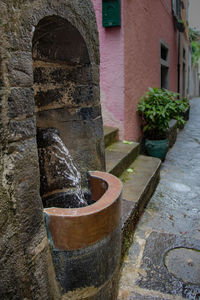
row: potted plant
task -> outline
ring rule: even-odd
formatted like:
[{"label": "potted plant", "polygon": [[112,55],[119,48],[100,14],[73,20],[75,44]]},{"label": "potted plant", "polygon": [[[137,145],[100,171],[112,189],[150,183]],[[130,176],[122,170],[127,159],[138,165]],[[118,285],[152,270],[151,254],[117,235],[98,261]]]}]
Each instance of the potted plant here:
[{"label": "potted plant", "polygon": [[169,127],[169,122],[172,118],[177,120],[179,125],[185,123],[183,116],[181,114],[185,109],[185,105],[178,98],[179,94],[166,90],[160,89],[155,87],[153,88],[149,88],[149,90],[144,96],[140,98],[138,105],[137,110],[142,119],[142,129],[144,134],[145,142],[145,148],[147,153],[151,156],[157,157],[163,160],[167,152],[169,143],[167,137],[167,131]]}]

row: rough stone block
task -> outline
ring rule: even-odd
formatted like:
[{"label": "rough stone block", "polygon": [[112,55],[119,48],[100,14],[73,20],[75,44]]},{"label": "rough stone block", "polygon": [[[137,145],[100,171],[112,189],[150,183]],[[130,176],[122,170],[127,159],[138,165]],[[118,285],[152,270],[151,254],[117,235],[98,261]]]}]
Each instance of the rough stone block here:
[{"label": "rough stone block", "polygon": [[72,90],[71,96],[75,105],[83,105],[91,103],[94,98],[93,90],[93,86],[91,85],[84,86],[82,85],[77,85],[74,90],[73,92]]},{"label": "rough stone block", "polygon": [[35,107],[33,89],[31,88],[12,88],[10,94],[8,98],[8,116],[11,118],[20,118],[29,117],[33,115],[35,111]]},{"label": "rough stone block", "polygon": [[104,155],[104,150],[103,137],[101,133],[102,127],[102,120],[100,116],[94,120],[74,121],[60,122],[56,121],[49,127],[53,127],[58,129],[61,138],[64,143],[68,149],[73,159],[75,165],[81,173],[82,177],[82,183],[85,187],[87,180],[87,170],[104,170],[105,166]]},{"label": "rough stone block", "polygon": [[35,102],[37,107],[39,108],[44,107],[48,107],[50,104],[52,108],[53,107],[55,106],[58,107],[58,103],[60,103],[61,108],[64,104],[62,102],[64,91],[64,87],[60,88],[58,88],[54,87],[56,88],[46,90],[42,90],[42,89],[36,93],[35,98]]},{"label": "rough stone block", "polygon": [[20,228],[16,228],[17,232],[21,230],[21,234],[23,237],[25,242],[38,231],[38,224],[42,223],[43,217],[43,211],[41,199],[39,195],[39,170],[38,159],[37,146],[35,138],[18,143],[12,143],[9,145],[8,152],[9,154],[6,159],[6,168],[5,175],[7,182],[7,184],[11,186],[12,192],[13,203],[13,208],[19,221]]},{"label": "rough stone block", "polygon": [[88,84],[88,82],[92,82],[92,79],[91,68],[89,65],[77,66],[71,67],[73,66],[67,66],[64,64],[53,64],[51,65],[50,63],[46,64],[45,62],[37,62],[39,63],[35,63],[34,72],[34,83],[39,84],[49,84],[50,82],[53,84],[63,84],[69,82],[75,82],[81,84]]},{"label": "rough stone block", "polygon": [[53,127],[57,127],[57,124],[65,122],[89,120],[95,119],[101,115],[101,107],[99,104],[98,106],[94,106],[75,108],[71,108],[65,107],[60,109],[56,109],[40,111],[36,113],[37,122],[37,126],[43,128]]},{"label": "rough stone block", "polygon": [[[90,120],[98,118],[100,115],[101,117],[101,107],[99,106],[92,106],[94,107],[90,106],[92,107],[83,107],[79,109],[78,108],[77,114],[79,118],[80,116],[80,120]],[[99,129],[98,127],[98,130],[101,130],[101,134],[102,134],[102,130],[101,125]]]},{"label": "rough stone block", "polygon": [[7,29],[5,33],[5,37],[8,43],[10,52],[19,51],[27,51],[31,52],[32,44],[32,32],[34,28],[32,27],[30,23],[24,23],[23,20],[18,19],[17,22],[18,23],[16,28],[16,24],[14,22],[10,22],[6,24]]},{"label": "rough stone block", "polygon": [[99,69],[99,65],[95,64],[93,64],[92,67],[92,75],[93,83],[97,85],[98,87],[100,78]]},{"label": "rough stone block", "polygon": [[49,88],[51,89],[42,88],[36,93],[35,98],[36,106],[40,109],[46,109],[61,108],[67,106],[84,106],[93,104],[94,105],[98,103],[99,101],[99,89],[92,85],[76,85],[70,82],[68,84],[61,87]]},{"label": "rough stone block", "polygon": [[12,142],[25,139],[32,137],[34,137],[36,134],[36,129],[35,118],[28,118],[30,119],[20,120],[10,120],[9,125],[9,142]]},{"label": "rough stone block", "polygon": [[8,71],[8,77],[10,84],[10,86],[15,87],[32,87],[33,83],[33,76],[32,61],[32,57],[31,53],[27,52],[12,52],[10,56],[10,59],[7,65]]},{"label": "rough stone block", "polygon": [[[116,270],[119,263],[120,257],[120,250],[121,246],[120,239],[120,225],[111,233],[98,242],[88,247],[82,249],[78,249],[73,251],[60,251],[56,249],[52,248],[52,252],[57,275],[60,283],[63,288],[65,292],[91,286],[98,287],[102,286],[108,280],[112,277]],[[86,271],[89,267],[90,272]]]}]

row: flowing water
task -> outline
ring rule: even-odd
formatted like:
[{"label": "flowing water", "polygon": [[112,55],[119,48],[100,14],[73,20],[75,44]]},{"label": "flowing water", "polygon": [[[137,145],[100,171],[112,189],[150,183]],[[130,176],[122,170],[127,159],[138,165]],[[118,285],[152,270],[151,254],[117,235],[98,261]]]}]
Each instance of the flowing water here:
[{"label": "flowing water", "polygon": [[50,193],[61,192],[67,189],[72,192],[70,194],[72,205],[69,207],[75,207],[86,206],[87,204],[81,189],[81,174],[77,169],[74,164],[71,156],[67,148],[61,139],[59,135],[57,129],[49,128],[44,130],[40,130],[37,137],[38,143],[38,150],[40,163],[41,181],[41,190],[43,195]]},{"label": "flowing water", "polygon": [[62,176],[62,177],[71,182],[72,186],[76,187],[76,196],[81,204],[83,204],[87,205],[87,203],[84,198],[84,196],[81,189],[81,175],[77,168],[76,168],[74,164],[71,156],[67,148],[58,135],[54,134],[53,135],[52,137],[55,142],[54,146],[56,150],[55,155],[59,161],[64,163],[62,164],[66,165],[66,168],[62,171],[58,171],[58,175]]}]

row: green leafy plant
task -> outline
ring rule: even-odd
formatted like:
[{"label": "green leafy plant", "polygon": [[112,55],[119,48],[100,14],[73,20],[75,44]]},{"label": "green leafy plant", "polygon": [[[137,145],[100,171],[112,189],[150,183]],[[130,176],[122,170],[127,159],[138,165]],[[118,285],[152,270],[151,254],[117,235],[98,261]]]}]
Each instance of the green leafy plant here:
[{"label": "green leafy plant", "polygon": [[182,99],[178,98],[181,96],[179,94],[168,90],[163,90],[163,91],[169,98],[169,103],[168,107],[170,115],[170,119],[175,119],[178,121],[178,125],[182,125],[185,123],[184,119],[184,115],[185,111],[190,107],[188,99],[184,97]]},{"label": "green leafy plant", "polygon": [[185,29],[186,25],[186,24],[184,20],[180,19],[177,20],[177,21],[180,25],[184,26]]},{"label": "green leafy plant", "polygon": [[193,65],[199,61],[200,59],[200,32],[195,29],[189,28],[189,34],[192,50],[192,61]]},{"label": "green leafy plant", "polygon": [[140,98],[138,105],[137,110],[142,119],[142,127],[145,137],[155,140],[165,139],[167,135],[167,130],[169,127],[169,121],[172,119],[176,119],[180,125],[185,123],[183,116],[183,112],[187,109],[189,105],[186,99],[182,100],[178,99],[179,95],[180,94],[165,90],[156,87],[152,88],[149,88],[149,90],[144,96]]}]

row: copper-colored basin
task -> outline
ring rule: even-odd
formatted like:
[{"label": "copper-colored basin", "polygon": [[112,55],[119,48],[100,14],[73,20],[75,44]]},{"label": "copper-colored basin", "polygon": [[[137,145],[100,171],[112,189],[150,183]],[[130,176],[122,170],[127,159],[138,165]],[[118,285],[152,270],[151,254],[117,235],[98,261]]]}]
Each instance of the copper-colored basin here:
[{"label": "copper-colored basin", "polygon": [[80,249],[93,244],[112,232],[116,228],[120,221],[120,200],[122,192],[122,184],[120,180],[114,176],[108,173],[97,171],[91,171],[89,174],[89,181],[92,195],[92,199],[95,203],[86,207],[72,209],[66,208],[47,208],[44,210],[46,218],[48,234],[54,248],[60,250],[71,250]]}]

